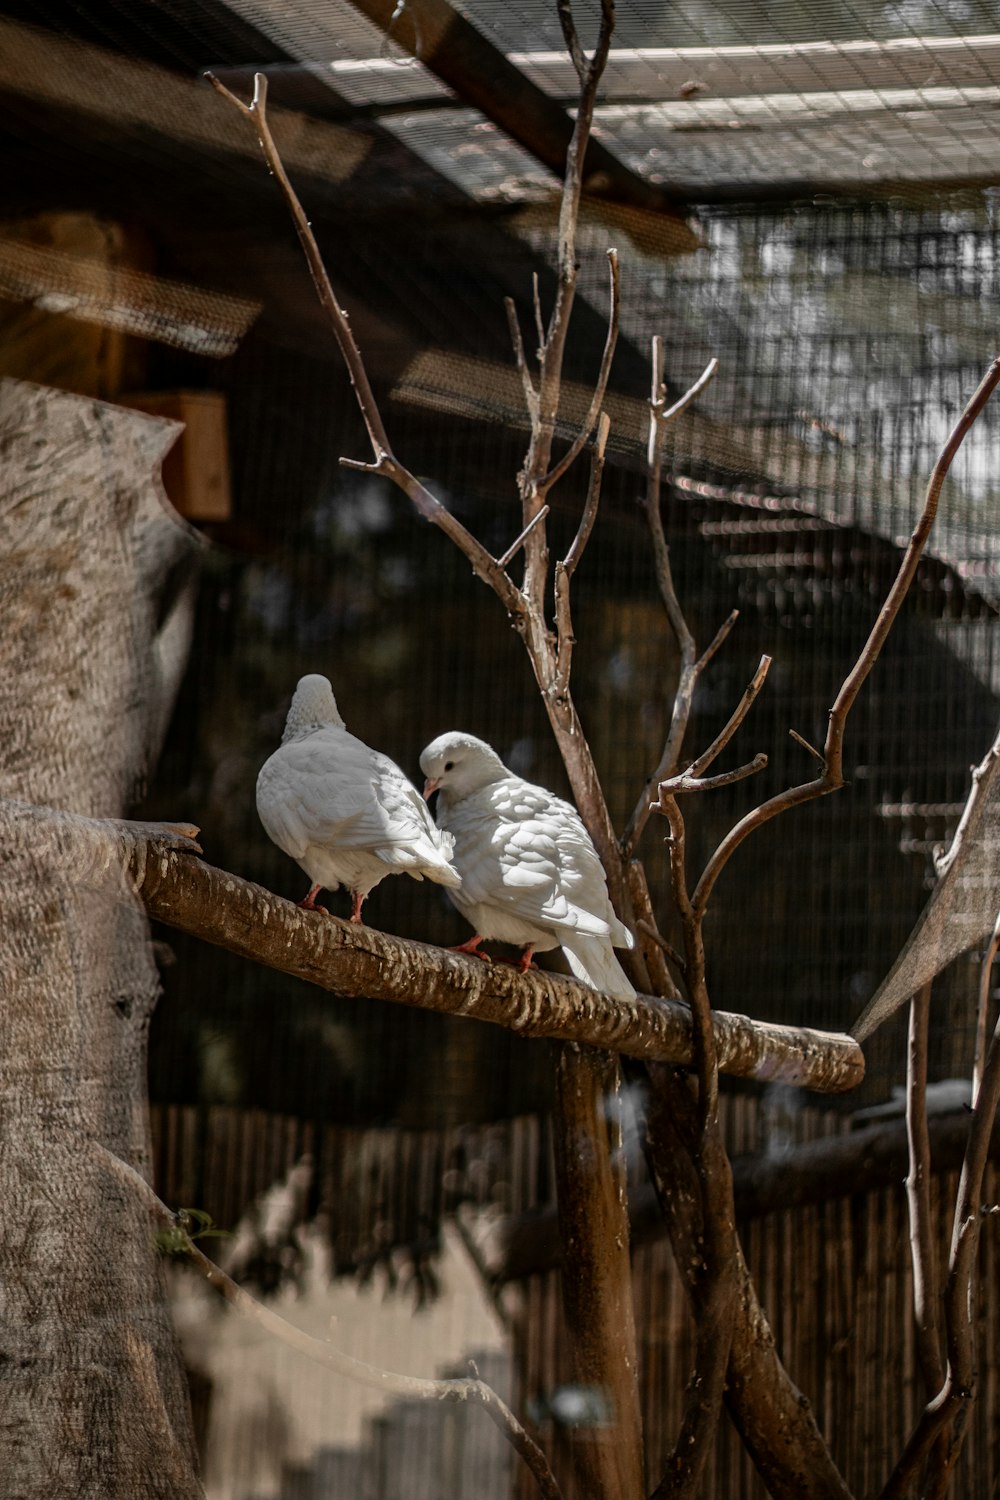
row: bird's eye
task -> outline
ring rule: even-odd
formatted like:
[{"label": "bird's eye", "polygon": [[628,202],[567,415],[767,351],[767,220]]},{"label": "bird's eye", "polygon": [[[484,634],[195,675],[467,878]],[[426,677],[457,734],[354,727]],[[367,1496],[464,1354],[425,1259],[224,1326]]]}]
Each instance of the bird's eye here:
[{"label": "bird's eye", "polygon": [[445,763],[444,770],[447,772],[454,768],[453,767],[454,764],[451,760]]}]

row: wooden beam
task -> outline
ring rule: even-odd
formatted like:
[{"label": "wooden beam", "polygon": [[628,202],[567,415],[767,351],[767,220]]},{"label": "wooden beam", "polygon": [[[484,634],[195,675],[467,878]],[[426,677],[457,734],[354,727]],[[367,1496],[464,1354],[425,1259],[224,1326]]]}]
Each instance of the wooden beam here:
[{"label": "wooden beam", "polygon": [[[79,113],[126,133],[152,132],[214,154],[223,152],[251,159],[260,157],[257,142],[234,113],[223,108],[207,84],[83,42],[0,18],[0,93]],[[371,149],[371,138],[356,131],[275,106],[271,110],[272,129],[289,171],[338,184],[350,178]]]},{"label": "wooden beam", "polygon": [[[794,1147],[788,1153],[771,1155],[756,1153],[734,1158],[732,1165],[736,1216],[741,1223],[786,1209],[812,1205],[895,1185],[901,1189],[908,1165],[905,1121],[873,1125],[848,1133],[825,1137]],[[499,1283],[517,1280],[558,1267],[561,1254],[557,1212],[553,1205],[510,1220],[499,1232],[489,1269]],[[972,1118],[967,1108],[929,1118],[933,1168],[936,1173],[960,1168]],[[655,1190],[648,1182],[629,1194],[632,1245],[663,1237],[666,1231]],[[1000,1159],[1000,1125],[994,1132],[991,1159]]]},{"label": "wooden beam", "polygon": [[[475,108],[561,180],[574,123],[562,104],[545,92],[446,0],[421,0],[418,6],[397,7],[393,0],[351,0],[357,9],[447,86],[466,104]],[[685,216],[677,201],[661,188],[631,171],[598,140],[590,139],[585,162],[584,194],[624,203],[680,220]]]}]

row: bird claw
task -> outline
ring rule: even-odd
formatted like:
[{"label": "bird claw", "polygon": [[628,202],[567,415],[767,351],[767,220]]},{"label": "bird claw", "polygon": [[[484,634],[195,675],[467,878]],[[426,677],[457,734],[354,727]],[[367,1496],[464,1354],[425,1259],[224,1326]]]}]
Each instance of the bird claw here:
[{"label": "bird claw", "polygon": [[463,944],[451,947],[448,951],[474,956],[487,963],[493,963],[492,956],[480,947],[482,939],[477,936]]}]

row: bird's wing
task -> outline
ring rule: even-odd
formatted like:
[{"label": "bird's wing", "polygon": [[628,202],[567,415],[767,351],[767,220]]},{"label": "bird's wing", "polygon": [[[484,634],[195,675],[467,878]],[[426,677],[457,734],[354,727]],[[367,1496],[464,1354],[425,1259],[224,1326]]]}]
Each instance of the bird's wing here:
[{"label": "bird's wing", "polygon": [[596,935],[608,935],[609,923],[601,914],[608,903],[602,868],[575,809],[541,789],[510,777],[457,804],[450,825],[459,838],[464,900],[498,906],[527,922],[555,930],[569,928]]},{"label": "bird's wing", "polygon": [[[278,845],[295,858],[301,858],[309,844],[381,852],[428,838],[429,816],[425,824],[405,792],[406,778],[396,765],[342,729],[330,726],[281,747],[262,768],[257,787],[258,810],[267,832]],[[420,795],[411,787],[414,799]]]},{"label": "bird's wing", "polygon": [[418,853],[425,858],[450,860],[453,848],[453,838],[438,828],[423,797],[402,770],[381,752],[373,751],[372,756],[377,774],[375,792],[383,817],[387,838],[377,846],[377,851],[386,861],[393,862],[395,851]]}]

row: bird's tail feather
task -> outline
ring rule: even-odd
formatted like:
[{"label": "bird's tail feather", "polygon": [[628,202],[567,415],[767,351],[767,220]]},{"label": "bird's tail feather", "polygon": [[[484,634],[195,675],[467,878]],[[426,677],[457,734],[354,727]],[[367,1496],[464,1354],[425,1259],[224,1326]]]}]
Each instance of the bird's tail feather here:
[{"label": "bird's tail feather", "polygon": [[592,937],[578,932],[573,935],[572,946],[564,940],[562,947],[571,970],[576,978],[591,988],[621,999],[632,999],[636,993],[614,954],[610,941],[607,937]]}]

